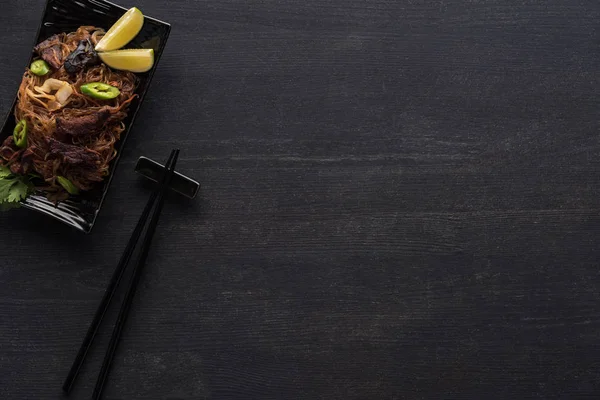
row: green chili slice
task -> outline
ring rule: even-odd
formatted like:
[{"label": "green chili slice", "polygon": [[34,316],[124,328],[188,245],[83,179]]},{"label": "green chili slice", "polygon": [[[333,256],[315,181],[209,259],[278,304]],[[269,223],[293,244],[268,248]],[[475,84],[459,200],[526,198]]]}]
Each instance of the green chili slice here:
[{"label": "green chili slice", "polygon": [[30,69],[33,74],[40,76],[46,75],[50,70],[49,65],[43,60],[36,60],[31,64]]},{"label": "green chili slice", "polygon": [[119,89],[110,85],[100,82],[93,82],[82,85],[80,88],[81,92],[86,95],[96,99],[103,100],[108,100],[116,98],[120,93]]},{"label": "green chili slice", "polygon": [[23,119],[18,122],[13,131],[13,140],[17,147],[22,148],[27,147],[27,124],[25,119]]},{"label": "green chili slice", "polygon": [[75,195],[79,194],[79,189],[68,179],[62,176],[57,176],[58,183],[71,195]]}]

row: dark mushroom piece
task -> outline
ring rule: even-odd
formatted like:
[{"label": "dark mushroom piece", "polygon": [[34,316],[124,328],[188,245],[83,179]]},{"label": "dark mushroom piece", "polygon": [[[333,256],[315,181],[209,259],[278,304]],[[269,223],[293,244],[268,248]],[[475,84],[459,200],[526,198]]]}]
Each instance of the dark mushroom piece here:
[{"label": "dark mushroom piece", "polygon": [[94,49],[93,45],[89,39],[85,39],[80,41],[77,47],[66,59],[64,63],[65,70],[70,74],[74,74],[88,66],[99,64],[100,60],[97,53]]}]

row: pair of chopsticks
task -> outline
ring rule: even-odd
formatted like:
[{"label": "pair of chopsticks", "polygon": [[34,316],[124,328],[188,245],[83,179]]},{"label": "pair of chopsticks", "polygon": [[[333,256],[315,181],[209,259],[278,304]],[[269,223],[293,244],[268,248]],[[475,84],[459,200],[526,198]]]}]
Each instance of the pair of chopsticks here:
[{"label": "pair of chopsticks", "polygon": [[66,394],[70,393],[91,346],[118,286],[129,263],[152,210],[154,209],[141,247],[139,259],[134,267],[125,298],[121,306],[94,390],[92,400],[100,400],[122,332],[125,323],[129,314],[139,281],[148,256],[151,244],[171,181],[173,177],[179,153],[178,149],[172,151],[168,160],[160,184],[152,194],[134,230],[108,286],[71,368],[63,386],[63,390]]}]

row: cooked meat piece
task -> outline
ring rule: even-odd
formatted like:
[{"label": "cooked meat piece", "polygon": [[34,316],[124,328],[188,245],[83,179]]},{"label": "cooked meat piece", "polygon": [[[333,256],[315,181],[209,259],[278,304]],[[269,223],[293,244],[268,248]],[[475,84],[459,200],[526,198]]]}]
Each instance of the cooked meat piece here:
[{"label": "cooked meat piece", "polygon": [[17,149],[17,147],[13,140],[13,135],[9,136],[3,141],[1,146],[0,147],[4,148],[5,147],[13,149]]},{"label": "cooked meat piece", "polygon": [[21,175],[24,174],[20,171],[22,171],[22,164],[18,161],[16,161],[11,164],[10,165],[10,170],[13,174],[17,174]]},{"label": "cooked meat piece", "polygon": [[33,164],[34,156],[34,148],[32,145],[32,147],[25,149],[21,155],[20,161],[21,167],[20,174],[25,174],[29,173],[32,168]]},{"label": "cooked meat piece", "polygon": [[13,139],[12,135],[11,135],[4,140],[1,147],[0,148],[0,158],[3,159],[7,161],[13,158],[15,154],[19,149],[14,142]]},{"label": "cooked meat piece", "polygon": [[49,147],[48,158],[62,158],[65,163],[80,166],[84,168],[94,168],[100,160],[100,158],[98,154],[82,147],[63,143],[50,137],[48,143]]},{"label": "cooked meat piece", "polygon": [[3,141],[2,147],[8,147],[16,149],[17,147],[13,140],[13,135],[9,136]]},{"label": "cooked meat piece", "polygon": [[24,175],[30,172],[31,168],[33,164],[34,153],[32,149],[28,147],[28,149],[18,151],[20,153],[15,155],[16,160],[10,164],[10,170],[15,174]]},{"label": "cooked meat piece", "polygon": [[46,40],[35,46],[34,51],[38,53],[42,59],[43,59],[55,69],[59,69],[64,63],[62,50],[61,41],[65,34],[57,34],[52,36]]},{"label": "cooked meat piece", "polygon": [[4,165],[5,162],[9,160],[13,156],[14,152],[12,149],[6,147],[2,147],[1,149],[0,147],[0,165]]},{"label": "cooked meat piece", "polygon": [[56,134],[58,138],[64,140],[67,136],[76,137],[92,136],[100,131],[109,119],[111,114],[107,108],[103,108],[98,111],[85,115],[74,117],[56,117]]}]

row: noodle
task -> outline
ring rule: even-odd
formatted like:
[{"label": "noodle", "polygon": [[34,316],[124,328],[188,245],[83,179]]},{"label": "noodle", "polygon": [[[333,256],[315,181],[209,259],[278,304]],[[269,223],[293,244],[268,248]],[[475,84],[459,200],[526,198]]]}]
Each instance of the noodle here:
[{"label": "noodle", "polygon": [[[15,153],[33,152],[32,170],[40,175],[44,183],[37,188],[46,191],[49,199],[56,202],[65,199],[69,196],[65,189],[57,181],[58,176],[67,177],[79,190],[86,191],[92,189],[95,183],[103,180],[109,174],[109,165],[116,155],[115,145],[125,128],[123,121],[127,115],[128,106],[136,96],[134,92],[138,81],[132,72],[113,70],[102,64],[85,68],[74,74],[68,74],[64,66],[42,77],[35,75],[28,70],[24,73],[18,93],[18,98],[14,113],[17,121],[25,120],[27,128],[27,149],[16,149],[5,146],[0,148],[0,165],[8,165],[20,156]],[[64,138],[57,137],[56,129],[56,118],[66,119],[97,113],[102,110],[107,110],[111,113],[106,123],[95,134]],[[57,35],[55,44],[62,54],[62,61],[76,49],[80,41],[89,39],[94,46],[102,37],[105,31],[94,27],[82,26],[75,32]],[[64,161],[64,157],[49,157],[49,139],[59,140],[67,144],[80,147],[96,155],[93,167],[76,165]],[[54,97],[41,92],[34,87],[41,86],[49,77],[70,83],[74,91],[62,106],[52,99]],[[119,96],[110,100],[96,100],[80,93],[80,86],[92,82],[102,82],[118,88],[120,92]]]}]

